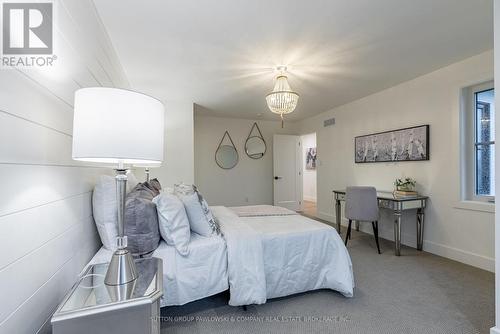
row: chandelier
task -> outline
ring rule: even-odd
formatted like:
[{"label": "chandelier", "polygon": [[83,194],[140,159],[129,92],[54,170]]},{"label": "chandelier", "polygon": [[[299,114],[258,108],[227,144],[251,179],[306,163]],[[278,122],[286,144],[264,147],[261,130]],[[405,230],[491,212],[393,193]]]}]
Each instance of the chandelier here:
[{"label": "chandelier", "polygon": [[286,71],[286,66],[281,66],[276,69],[281,73],[276,77],[276,80],[273,91],[266,96],[267,105],[272,112],[280,115],[282,122],[282,128],[283,126],[283,115],[288,114],[294,111],[297,105],[299,96],[296,92],[292,91],[292,90],[288,82],[287,76],[284,74]]}]

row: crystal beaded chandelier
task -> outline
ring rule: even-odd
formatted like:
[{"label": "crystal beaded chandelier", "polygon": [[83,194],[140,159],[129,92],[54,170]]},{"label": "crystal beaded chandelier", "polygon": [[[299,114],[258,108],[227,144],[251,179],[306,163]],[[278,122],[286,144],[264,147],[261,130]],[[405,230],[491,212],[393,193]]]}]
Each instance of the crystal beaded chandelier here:
[{"label": "crystal beaded chandelier", "polygon": [[277,76],[273,91],[266,96],[267,105],[272,112],[280,115],[282,122],[282,128],[283,126],[283,115],[288,114],[294,111],[297,105],[299,96],[298,93],[294,92],[291,88],[288,82],[287,76],[285,74],[287,69],[285,66],[281,66],[276,69],[279,71],[279,75]]}]

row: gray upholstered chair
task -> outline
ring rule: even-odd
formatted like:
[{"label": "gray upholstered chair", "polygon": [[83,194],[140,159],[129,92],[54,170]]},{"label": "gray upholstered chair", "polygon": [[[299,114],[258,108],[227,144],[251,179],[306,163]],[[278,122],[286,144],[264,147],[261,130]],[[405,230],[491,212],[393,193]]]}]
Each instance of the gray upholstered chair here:
[{"label": "gray upholstered chair", "polygon": [[352,221],[365,222],[371,222],[379,255],[380,251],[378,236],[378,226],[379,210],[376,189],[373,187],[357,186],[355,187],[347,187],[346,194],[345,215],[349,222],[347,234],[346,233],[345,246],[351,237],[351,231]]}]

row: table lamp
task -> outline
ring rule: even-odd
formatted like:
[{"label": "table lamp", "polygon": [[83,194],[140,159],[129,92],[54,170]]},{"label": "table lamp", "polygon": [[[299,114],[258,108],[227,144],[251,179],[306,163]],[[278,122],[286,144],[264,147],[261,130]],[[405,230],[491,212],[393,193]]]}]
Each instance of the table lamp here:
[{"label": "table lamp", "polygon": [[81,89],[75,92],[72,156],[74,160],[112,164],[116,165],[117,218],[118,226],[117,249],[113,254],[105,278],[105,285],[121,285],[134,281],[137,277],[137,273],[133,259],[127,248],[127,238],[124,234],[124,215],[127,177],[125,165],[142,164],[160,164],[163,160],[164,130],[164,106],[159,100],[140,93],[128,90],[112,88],[93,87]]}]

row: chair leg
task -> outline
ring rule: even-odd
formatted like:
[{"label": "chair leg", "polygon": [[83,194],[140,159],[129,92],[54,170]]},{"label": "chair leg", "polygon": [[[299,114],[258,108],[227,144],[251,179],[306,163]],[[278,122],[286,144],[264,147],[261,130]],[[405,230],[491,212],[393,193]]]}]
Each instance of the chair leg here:
[{"label": "chair leg", "polygon": [[346,247],[349,239],[350,239],[351,231],[352,220],[349,219],[348,229],[346,235],[345,242]]},{"label": "chair leg", "polygon": [[377,247],[378,253],[379,254],[381,254],[379,245],[378,232],[378,221],[374,221],[376,222],[372,222],[372,225],[375,239]]}]

